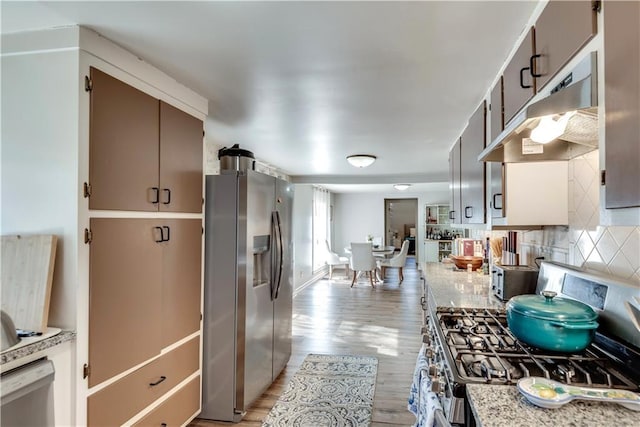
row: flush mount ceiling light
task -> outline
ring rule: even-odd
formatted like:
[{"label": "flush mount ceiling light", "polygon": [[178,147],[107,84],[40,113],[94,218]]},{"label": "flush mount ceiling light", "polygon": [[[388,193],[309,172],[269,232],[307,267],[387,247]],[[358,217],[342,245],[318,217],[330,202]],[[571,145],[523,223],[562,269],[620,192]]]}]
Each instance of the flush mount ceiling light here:
[{"label": "flush mount ceiling light", "polygon": [[407,190],[411,185],[409,184],[394,184],[394,187],[396,190],[403,191]]},{"label": "flush mount ceiling light", "polygon": [[355,167],[362,168],[369,166],[376,160],[376,156],[365,154],[359,154],[347,156],[347,160],[351,165]]},{"label": "flush mount ceiling light", "polygon": [[568,121],[577,111],[570,111],[559,117],[554,119],[552,115],[542,117],[537,127],[532,130],[530,136],[531,140],[537,143],[544,144],[548,143],[558,138],[565,132]]}]

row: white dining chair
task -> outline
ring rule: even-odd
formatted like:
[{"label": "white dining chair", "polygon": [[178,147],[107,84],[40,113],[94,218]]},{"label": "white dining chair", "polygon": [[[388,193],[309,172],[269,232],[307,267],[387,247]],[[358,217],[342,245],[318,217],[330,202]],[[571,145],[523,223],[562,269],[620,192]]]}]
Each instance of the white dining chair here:
[{"label": "white dining chair", "polygon": [[372,243],[368,243],[351,243],[351,260],[350,267],[353,272],[353,277],[351,287],[354,285],[359,272],[365,272],[369,277],[372,288],[375,287],[374,282],[376,266],[376,262],[372,252]]},{"label": "white dining chair", "polygon": [[386,270],[388,268],[399,268],[399,282],[402,283],[403,279],[403,268],[406,262],[410,241],[405,240],[402,245],[400,252],[398,254],[391,258],[377,261],[377,265],[381,271],[381,277],[384,281]]},{"label": "white dining chair", "polygon": [[328,240],[325,240],[327,253],[327,257],[326,262],[329,267],[329,279],[332,279],[332,277],[334,266],[344,266],[345,271],[345,275],[348,279],[349,273],[349,262],[350,264],[349,258],[341,256],[331,250]]}]

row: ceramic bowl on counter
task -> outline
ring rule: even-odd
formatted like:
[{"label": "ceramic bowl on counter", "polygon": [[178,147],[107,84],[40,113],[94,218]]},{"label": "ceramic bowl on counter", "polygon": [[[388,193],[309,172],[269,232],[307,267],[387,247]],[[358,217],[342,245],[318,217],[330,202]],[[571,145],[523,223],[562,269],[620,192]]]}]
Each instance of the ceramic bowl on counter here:
[{"label": "ceramic bowl on counter", "polygon": [[450,257],[453,261],[457,268],[462,269],[467,269],[468,264],[471,264],[472,271],[474,271],[481,267],[483,263],[483,258],[478,256],[460,256],[450,255]]}]

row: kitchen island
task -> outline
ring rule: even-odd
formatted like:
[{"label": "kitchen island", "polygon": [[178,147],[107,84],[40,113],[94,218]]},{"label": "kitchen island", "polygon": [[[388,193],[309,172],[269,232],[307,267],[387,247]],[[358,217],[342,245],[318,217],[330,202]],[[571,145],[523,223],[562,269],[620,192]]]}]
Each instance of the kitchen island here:
[{"label": "kitchen island", "polygon": [[[471,383],[466,385],[466,396],[477,425],[483,427],[509,427],[513,426],[528,427],[574,425],[587,427],[611,425],[620,426],[637,426],[638,413],[616,404],[595,402],[573,401],[558,409],[544,409],[529,403],[514,385],[506,385]],[[420,267],[426,282],[427,299],[431,299],[431,305],[439,307],[486,308],[504,309],[504,303],[494,296],[491,291],[490,276],[475,272],[457,271],[451,263],[421,263]]]}]

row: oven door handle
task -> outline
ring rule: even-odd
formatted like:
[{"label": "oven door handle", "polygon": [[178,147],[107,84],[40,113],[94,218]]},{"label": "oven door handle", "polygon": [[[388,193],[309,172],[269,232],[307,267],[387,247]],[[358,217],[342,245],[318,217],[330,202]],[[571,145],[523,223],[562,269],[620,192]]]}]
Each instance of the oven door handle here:
[{"label": "oven door handle", "polygon": [[451,427],[451,425],[447,419],[446,418],[442,409],[436,409],[434,412],[434,422],[433,426],[436,427]]}]

